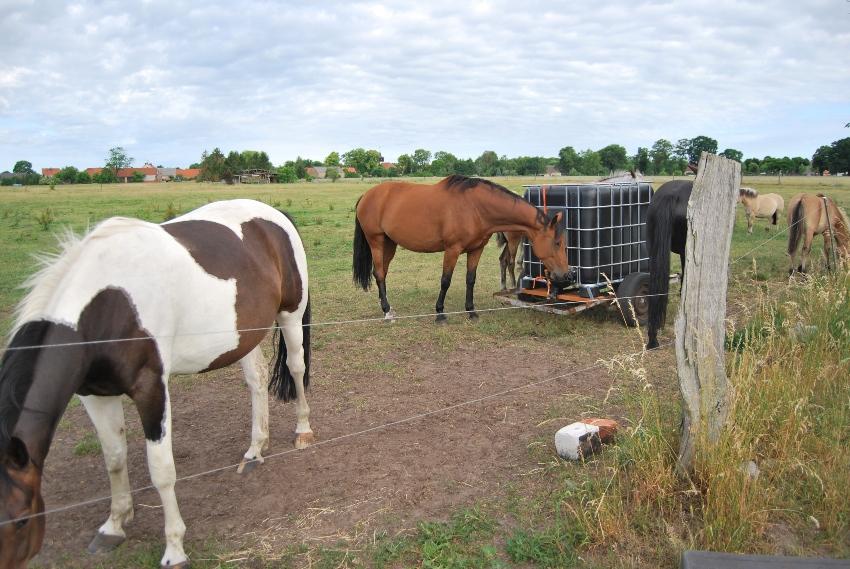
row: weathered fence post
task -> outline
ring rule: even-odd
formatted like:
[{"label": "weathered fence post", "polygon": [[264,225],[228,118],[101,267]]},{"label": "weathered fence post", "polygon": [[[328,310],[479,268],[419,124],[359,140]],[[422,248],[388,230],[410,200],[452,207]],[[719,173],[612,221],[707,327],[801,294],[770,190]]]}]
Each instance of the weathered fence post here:
[{"label": "weathered fence post", "polygon": [[687,235],[684,276],[679,310],[675,322],[675,341],[679,381],[684,403],[683,431],[678,460],[679,472],[692,471],[696,445],[703,441],[716,442],[726,422],[732,389],[726,378],[724,351],[726,304],[729,257],[737,198],[741,180],[741,166],[739,162],[702,152],[687,211]]}]

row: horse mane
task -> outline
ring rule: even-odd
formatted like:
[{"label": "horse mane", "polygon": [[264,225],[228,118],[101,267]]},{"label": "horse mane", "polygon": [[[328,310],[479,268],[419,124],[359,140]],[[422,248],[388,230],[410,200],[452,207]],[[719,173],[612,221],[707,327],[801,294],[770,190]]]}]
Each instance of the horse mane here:
[{"label": "horse mane", "polygon": [[743,197],[744,196],[755,198],[759,195],[758,191],[753,188],[747,187],[739,187],[739,195]]},{"label": "horse mane", "polygon": [[473,177],[458,174],[454,174],[443,179],[441,183],[451,190],[456,190],[462,192],[480,185],[482,185],[488,188],[508,195],[515,199],[519,199],[519,196],[505,187],[483,178]]},{"label": "horse mane", "polygon": [[37,317],[44,309],[61,280],[68,270],[78,259],[82,251],[83,238],[67,227],[64,232],[57,236],[59,251],[52,253],[41,253],[33,255],[37,267],[35,272],[25,280],[21,287],[30,290],[18,305],[15,311],[15,324],[13,329],[17,329],[27,322]]},{"label": "horse mane", "polygon": [[78,235],[68,228],[57,236],[59,251],[52,253],[41,253],[33,255],[36,262],[36,270],[20,287],[29,291],[15,309],[15,323],[13,330],[18,328],[28,321],[38,318],[47,305],[62,279],[73,265],[79,260],[84,248],[84,243],[90,240],[109,236],[124,230],[129,227],[151,226],[152,224],[137,219],[122,217],[113,217],[103,221],[90,231],[82,235]]}]

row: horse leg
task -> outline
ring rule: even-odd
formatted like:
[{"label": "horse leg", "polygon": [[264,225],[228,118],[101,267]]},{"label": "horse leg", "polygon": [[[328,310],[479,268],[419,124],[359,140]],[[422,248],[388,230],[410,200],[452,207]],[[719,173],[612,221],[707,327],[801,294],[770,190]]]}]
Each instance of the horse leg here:
[{"label": "horse leg", "polygon": [[747,222],[748,226],[748,234],[752,234],[753,230],[754,221],[755,215],[754,213],[748,210],[746,213]]},{"label": "horse leg", "polygon": [[806,272],[806,267],[808,259],[811,249],[814,237],[814,230],[807,227],[803,244],[801,252],[801,259],[799,268],[799,272],[804,273]]},{"label": "horse leg", "polygon": [[369,240],[369,244],[372,250],[373,264],[373,274],[377,284],[379,300],[386,319],[391,320],[394,318],[395,314],[392,310],[386,294],[386,277],[389,263],[395,254],[396,244],[385,235],[382,235],[373,240]]},{"label": "horse leg", "polygon": [[267,386],[269,382],[267,364],[261,348],[259,344],[240,361],[245,381],[251,391],[252,407],[252,421],[251,444],[244,456],[236,472],[246,474],[265,461],[261,453],[268,448],[269,432],[269,399]]},{"label": "horse leg", "polygon": [[[508,265],[512,263],[508,257],[508,244],[506,243],[501,252],[499,256],[500,266],[500,286],[503,291],[507,289],[506,282],[506,276]],[[514,274],[511,266],[510,274],[511,278],[515,281]]]},{"label": "horse leg", "polygon": [[483,247],[467,253],[466,293],[466,299],[465,308],[471,320],[478,319],[478,315],[474,309],[474,304],[473,293],[476,280],[477,267],[483,252]]},{"label": "horse leg", "polygon": [[511,281],[511,288],[515,289],[517,285],[517,281],[516,276],[519,272],[515,272],[515,262],[518,248],[521,240],[511,241],[513,240],[508,240],[507,246],[508,250],[508,265]]},{"label": "horse leg", "polygon": [[166,546],[161,562],[162,568],[185,568],[189,566],[189,560],[183,549],[183,539],[186,528],[179,511],[175,492],[176,472],[172,449],[172,425],[171,406],[167,383],[168,374],[164,373],[160,376],[151,373],[146,377],[141,377],[136,384],[142,384],[141,393],[134,394],[134,400],[139,410],[145,432],[148,467],[152,483],[159,493],[163,508]]},{"label": "horse leg", "polygon": [[833,268],[831,264],[832,236],[828,228],[822,235],[824,243],[823,252],[825,258],[827,270],[828,272],[832,272]]},{"label": "horse leg", "polygon": [[294,445],[297,449],[303,449],[312,444],[315,438],[309,422],[310,409],[305,397],[304,376],[306,371],[303,329],[301,320],[288,313],[280,313],[277,319],[286,346],[287,354],[286,364],[293,378],[296,391],[295,409],[296,413],[296,425]]},{"label": "horse leg", "polygon": [[99,553],[113,550],[125,540],[124,525],[132,521],[134,514],[127,467],[127,448],[123,407],[120,396],[103,397],[99,396],[80,396],[81,401],[95,427],[102,449],[110,482],[112,499],[109,518],[100,528],[88,547],[89,553]]},{"label": "horse leg", "polygon": [[444,254],[443,263],[443,268],[441,280],[441,288],[435,308],[437,313],[436,318],[436,323],[445,323],[447,319],[444,313],[444,303],[446,294],[451,283],[452,276],[460,251],[455,249],[447,249]]}]

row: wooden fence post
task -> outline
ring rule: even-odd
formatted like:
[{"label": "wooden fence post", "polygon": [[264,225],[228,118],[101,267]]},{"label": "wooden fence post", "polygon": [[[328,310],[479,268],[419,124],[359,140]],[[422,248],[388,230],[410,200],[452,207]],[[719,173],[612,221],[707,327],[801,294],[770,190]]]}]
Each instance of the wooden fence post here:
[{"label": "wooden fence post", "polygon": [[725,425],[732,393],[726,377],[724,350],[726,303],[730,248],[738,193],[741,180],[741,166],[739,162],[703,152],[687,209],[688,230],[686,243],[684,276],[679,310],[675,322],[675,342],[679,383],[684,402],[683,430],[678,460],[679,472],[686,473],[692,470],[696,446],[702,442],[716,443]]}]

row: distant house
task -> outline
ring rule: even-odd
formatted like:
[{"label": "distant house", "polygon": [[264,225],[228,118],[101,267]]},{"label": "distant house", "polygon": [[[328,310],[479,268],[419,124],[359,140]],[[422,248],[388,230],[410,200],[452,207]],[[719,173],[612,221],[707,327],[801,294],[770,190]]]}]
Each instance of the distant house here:
[{"label": "distant house", "polygon": [[352,168],[346,168],[335,166],[326,167],[322,166],[312,166],[306,168],[305,171],[310,177],[317,179],[326,179],[331,171],[337,171],[340,177],[344,176],[344,172],[347,170],[356,171]]},{"label": "distant house", "polygon": [[62,169],[58,168],[42,168],[42,176],[45,177],[53,177],[57,175],[60,171]]},{"label": "distant house", "polygon": [[196,179],[200,174],[200,168],[193,168],[183,169],[177,168],[177,172],[176,175],[186,180]]},{"label": "distant house", "polygon": [[355,167],[347,166],[342,168],[344,173],[356,174],[357,172],[356,168]]},{"label": "distant house", "polygon": [[390,162],[381,162],[381,167],[385,170],[389,170],[397,167],[397,164]]},{"label": "distant house", "polygon": [[544,175],[548,177],[561,176],[562,174],[559,169],[558,166],[552,165],[548,165],[546,168]]},{"label": "distant house", "polygon": [[15,174],[12,174],[14,173],[7,171],[3,171],[5,172],[0,173],[0,180],[4,179],[8,179],[15,178]]}]

